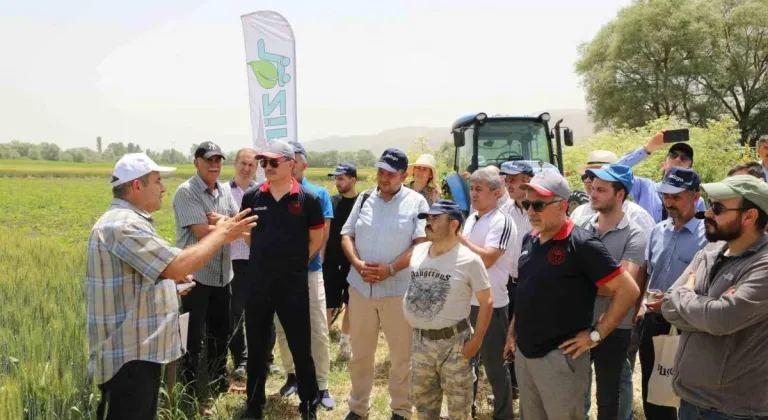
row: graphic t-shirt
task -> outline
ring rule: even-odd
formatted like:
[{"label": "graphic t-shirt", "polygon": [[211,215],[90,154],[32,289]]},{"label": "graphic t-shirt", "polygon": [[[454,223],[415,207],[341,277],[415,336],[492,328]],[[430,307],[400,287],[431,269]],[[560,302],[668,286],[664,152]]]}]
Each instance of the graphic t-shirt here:
[{"label": "graphic t-shirt", "polygon": [[415,245],[410,263],[411,275],[407,292],[403,301],[404,316],[413,328],[424,329],[440,329],[453,326],[463,319],[467,319],[470,313],[470,302],[475,293],[490,288],[489,276],[480,257],[465,246],[459,244],[449,251],[437,257],[430,257],[429,252],[432,242]]}]

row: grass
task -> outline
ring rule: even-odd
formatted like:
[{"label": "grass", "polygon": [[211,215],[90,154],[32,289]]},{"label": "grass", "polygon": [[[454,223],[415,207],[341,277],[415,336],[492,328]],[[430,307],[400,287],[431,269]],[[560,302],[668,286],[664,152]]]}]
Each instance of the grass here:
[{"label": "grass", "polygon": [[[0,229],[0,364],[0,419],[93,419],[100,396],[95,386],[87,379],[87,344],[82,283],[85,270],[86,242],[90,228],[112,199],[104,176],[48,177],[34,165],[20,164],[39,176],[32,177],[8,177],[7,168],[12,164],[0,161],[0,172],[6,175],[0,184],[0,209],[4,222]],[[161,394],[159,417],[165,420],[196,419],[237,419],[244,408],[244,395],[233,392],[193,406],[178,389],[168,390],[164,388]],[[375,385],[371,401],[371,419],[389,419],[387,384],[388,361],[386,344],[382,334],[377,352]],[[337,403],[337,410],[319,412],[320,419],[343,419],[346,413],[350,384],[346,364],[333,362],[330,378],[330,390]],[[268,419],[296,418],[297,398],[281,399],[276,395],[285,378],[273,375],[266,386],[269,400]],[[182,180],[175,178],[167,180],[163,209],[154,214],[158,233],[173,244],[174,230],[171,203],[173,192]],[[486,399],[490,386],[481,379],[480,419],[490,419],[492,408]],[[639,401],[639,367],[635,377],[636,398],[635,419],[643,419]],[[336,325],[331,332],[331,356],[336,357],[339,334]],[[58,169],[79,173],[91,173],[77,165],[55,164]],[[88,170],[105,171],[104,166],[84,165]],[[323,184],[330,189],[330,181]],[[360,190],[370,185],[363,183]]]}]

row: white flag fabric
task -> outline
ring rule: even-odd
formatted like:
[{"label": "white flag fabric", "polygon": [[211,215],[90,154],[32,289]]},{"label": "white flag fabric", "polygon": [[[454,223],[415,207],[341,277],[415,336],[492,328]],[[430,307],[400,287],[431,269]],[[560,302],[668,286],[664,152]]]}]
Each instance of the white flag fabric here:
[{"label": "white flag fabric", "polygon": [[[273,11],[259,11],[241,16],[243,28],[249,92],[253,147],[257,150],[262,149],[275,139],[290,141],[297,141],[296,85],[295,58],[295,39],[290,25],[282,15]],[[263,170],[258,167],[257,181],[263,181]]]}]

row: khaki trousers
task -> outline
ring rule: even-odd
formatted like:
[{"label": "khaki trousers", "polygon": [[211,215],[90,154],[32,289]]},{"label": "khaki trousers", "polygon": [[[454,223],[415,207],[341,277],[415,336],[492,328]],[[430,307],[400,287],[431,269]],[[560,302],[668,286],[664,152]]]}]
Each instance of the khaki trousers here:
[{"label": "khaki trousers", "polygon": [[[325,289],[322,271],[308,273],[310,312],[311,342],[311,351],[314,362],[317,380],[318,390],[328,390],[328,375],[330,370],[329,339],[329,332],[327,323]],[[286,373],[295,373],[295,368],[293,360],[283,328],[276,316],[275,319],[276,334],[282,361]]]},{"label": "khaki trousers", "polygon": [[409,400],[411,357],[412,329],[404,317],[403,310],[403,296],[368,299],[363,296],[351,286],[349,290],[350,332],[350,340],[352,348],[352,358],[348,365],[352,383],[349,405],[350,411],[366,418],[369,407],[369,401],[373,385],[375,369],[375,355],[378,341],[380,324],[386,337],[391,365],[389,373],[388,387],[391,400],[390,406],[393,413],[410,419],[412,413],[412,406]]}]

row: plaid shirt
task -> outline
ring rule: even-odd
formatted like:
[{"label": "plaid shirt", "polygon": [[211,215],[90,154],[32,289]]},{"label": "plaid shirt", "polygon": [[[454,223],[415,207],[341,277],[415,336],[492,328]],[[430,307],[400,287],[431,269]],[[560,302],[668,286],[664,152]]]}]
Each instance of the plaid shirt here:
[{"label": "plaid shirt", "polygon": [[182,355],[179,325],[179,310],[177,292],[173,281],[160,278],[160,274],[182,250],[173,247],[155,233],[151,215],[120,199],[114,199],[106,213],[96,222],[91,231],[88,243],[85,289],[89,346],[89,373],[101,384],[112,378],[125,363],[135,360],[165,363],[178,359]]}]

